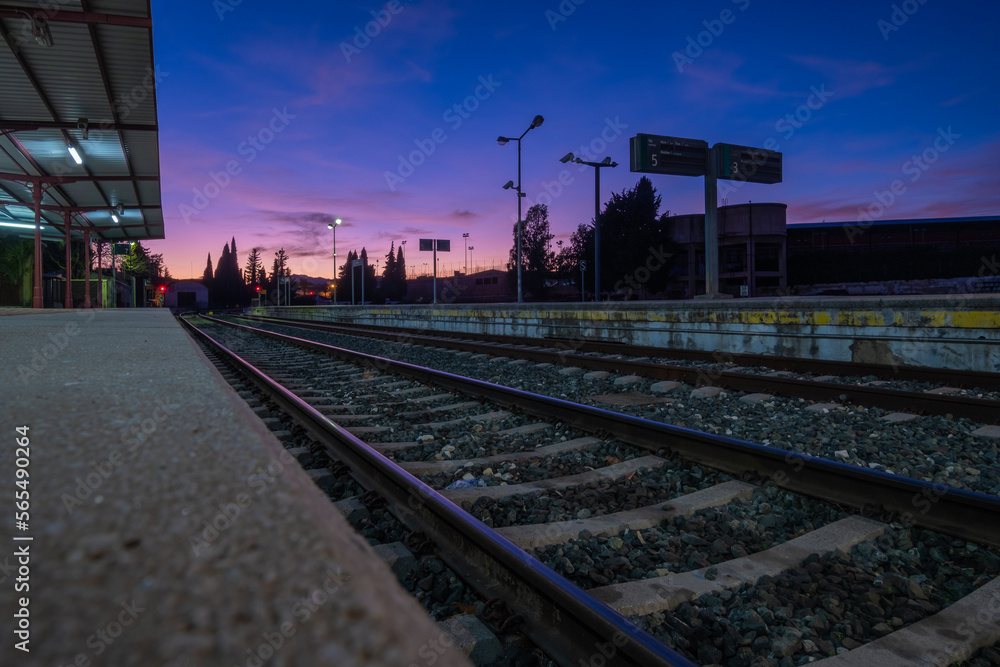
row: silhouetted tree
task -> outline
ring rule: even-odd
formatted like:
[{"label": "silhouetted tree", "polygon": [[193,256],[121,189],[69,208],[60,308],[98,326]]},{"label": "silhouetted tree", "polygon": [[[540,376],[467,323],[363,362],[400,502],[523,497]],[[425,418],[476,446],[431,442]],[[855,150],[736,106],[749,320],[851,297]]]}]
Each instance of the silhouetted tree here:
[{"label": "silhouetted tree", "polygon": [[[269,302],[277,303],[279,276],[283,278],[290,277],[290,269],[288,266],[288,255],[282,246],[275,254],[272,266],[271,276],[269,282]],[[285,304],[286,293],[282,292],[282,304]]]},{"label": "silhouetted tree", "polygon": [[244,273],[244,278],[251,292],[256,292],[256,287],[263,283],[263,274],[264,270],[261,256],[258,248],[252,248],[248,256]]},{"label": "silhouetted tree", "polygon": [[383,280],[380,296],[392,300],[397,300],[402,299],[406,292],[405,277],[405,270],[403,266],[402,245],[397,252],[393,242],[389,251],[386,256],[386,264],[382,272]]},{"label": "silhouetted tree", "polygon": [[[545,282],[553,268],[555,256],[550,250],[550,242],[553,237],[549,227],[547,205],[537,204],[529,209],[523,222],[522,239],[523,289],[537,299],[545,295]],[[513,228],[513,237],[514,243],[509,256],[508,268],[511,273],[511,280],[516,290],[517,222]]]},{"label": "silhouetted tree", "polygon": [[672,267],[673,248],[663,231],[663,219],[658,215],[661,199],[649,179],[644,175],[632,189],[613,194],[601,215],[601,291],[620,291],[637,295],[641,298],[662,291],[666,286]]},{"label": "silhouetted tree", "polygon": [[214,279],[213,267],[210,252],[208,255],[207,264],[206,268],[203,274],[202,281],[205,285],[211,289],[211,285]]}]

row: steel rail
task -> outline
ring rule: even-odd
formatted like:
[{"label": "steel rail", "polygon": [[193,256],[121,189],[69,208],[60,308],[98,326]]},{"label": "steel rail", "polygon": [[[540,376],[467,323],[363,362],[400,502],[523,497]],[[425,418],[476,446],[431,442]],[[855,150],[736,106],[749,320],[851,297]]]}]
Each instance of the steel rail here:
[{"label": "steel rail", "polygon": [[[501,597],[509,607],[525,619],[524,632],[562,665],[588,664],[599,655],[603,664],[618,667],[695,667],[692,663],[536,559],[368,446],[187,320],[180,318],[185,327],[248,377],[302,425],[313,439],[321,443],[332,457],[347,464],[360,484],[385,496],[398,519],[409,528],[420,531],[439,544],[449,545],[437,554],[485,597]],[[247,328],[212,318],[204,318],[224,325]]]},{"label": "steel rail", "polygon": [[[719,371],[623,359],[608,359],[561,351],[500,347],[514,343],[507,342],[494,344],[418,334],[406,335],[295,320],[272,318],[249,317],[254,320],[335,333],[341,331],[349,335],[362,335],[386,340],[443,346],[453,349],[497,355],[502,354],[539,362],[555,363],[621,374],[632,374],[659,380],[675,380],[698,386],[710,384],[749,393],[764,393],[820,401],[845,401],[886,410],[916,412],[920,414],[950,415],[988,424],[1000,424],[1000,401],[968,397],[961,397],[846,384],[742,373],[734,371]],[[650,348],[628,348],[629,352],[640,349],[650,355]],[[652,348],[663,354],[668,351]],[[855,368],[853,374],[858,374],[859,369]]]},{"label": "steel rail", "polygon": [[993,496],[922,481],[789,451],[649,420],[448,373],[221,320],[205,318],[215,322],[359,363],[479,397],[501,405],[513,407],[533,416],[558,420],[579,430],[609,436],[652,451],[667,449],[690,461],[706,465],[739,477],[751,475],[798,493],[854,508],[868,515],[877,514],[882,520],[897,520],[907,527],[914,525],[938,531],[977,543],[1000,548],[1000,497]]}]

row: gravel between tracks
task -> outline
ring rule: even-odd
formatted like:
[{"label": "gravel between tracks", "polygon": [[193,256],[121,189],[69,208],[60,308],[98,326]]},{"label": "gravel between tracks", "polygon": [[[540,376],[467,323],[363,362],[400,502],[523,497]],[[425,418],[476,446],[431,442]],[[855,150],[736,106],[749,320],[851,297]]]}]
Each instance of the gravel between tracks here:
[{"label": "gravel between tracks", "polygon": [[1000,496],[1000,454],[997,441],[970,435],[980,425],[965,419],[955,419],[944,416],[923,416],[911,421],[894,423],[881,420],[887,413],[880,409],[846,404],[818,413],[803,411],[810,403],[802,399],[775,397],[751,406],[740,401],[743,393],[726,391],[713,398],[690,398],[692,387],[686,386],[665,395],[671,403],[631,407],[617,407],[593,400],[593,396],[628,393],[649,393],[653,381],[644,379],[634,384],[615,385],[616,375],[587,380],[582,373],[563,375],[559,366],[536,367],[532,364],[512,365],[502,361],[472,360],[441,349],[412,346],[279,325],[254,323],[254,326],[362,352],[431,367],[503,385],[614,410],[653,420],[743,439],[749,441],[950,486]]},{"label": "gravel between tracks", "polygon": [[752,665],[789,667],[850,650],[935,613],[1000,574],[1000,558],[988,551],[923,530],[891,528],[878,540],[853,547],[850,556],[838,553],[809,557],[805,563],[776,577],[763,577],[755,584],[715,595],[704,595],[670,613],[658,613],[632,619],[668,644],[705,664],[716,663],[729,666]]}]

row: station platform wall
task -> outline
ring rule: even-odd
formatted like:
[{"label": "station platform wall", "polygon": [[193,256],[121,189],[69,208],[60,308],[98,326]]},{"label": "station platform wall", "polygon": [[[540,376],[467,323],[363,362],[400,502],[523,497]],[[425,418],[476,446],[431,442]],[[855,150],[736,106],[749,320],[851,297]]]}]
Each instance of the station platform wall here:
[{"label": "station platform wall", "polygon": [[869,297],[792,297],[703,301],[512,304],[460,304],[360,306],[297,306],[249,309],[253,314],[362,325],[404,327],[424,330],[520,336],[526,339],[599,340],[671,348],[939,367],[1000,372],[1000,295],[969,295]]}]

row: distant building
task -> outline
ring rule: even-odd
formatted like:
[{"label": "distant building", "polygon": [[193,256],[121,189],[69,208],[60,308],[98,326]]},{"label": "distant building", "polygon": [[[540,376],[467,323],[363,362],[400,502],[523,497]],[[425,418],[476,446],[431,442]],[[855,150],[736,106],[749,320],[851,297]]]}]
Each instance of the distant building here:
[{"label": "distant building", "polygon": [[996,277],[1000,272],[1000,216],[967,217],[807,223],[788,224],[788,271],[790,284],[797,285]]},{"label": "distant building", "polygon": [[[964,217],[786,224],[786,204],[754,203],[720,207],[718,211],[720,291],[739,297],[744,286],[750,296],[808,293],[935,293],[964,291],[969,286],[949,279],[977,278],[977,289],[992,290],[1000,281],[1000,216]],[[679,246],[679,256],[667,291],[667,298],[687,298],[705,292],[704,214],[672,216],[665,221],[669,239]],[[818,285],[829,287],[818,292],[805,287]]]},{"label": "distant building", "polygon": [[204,309],[208,308],[209,296],[208,289],[201,281],[193,280],[178,280],[167,286],[165,297],[165,306],[169,308],[191,308]]},{"label": "distant building", "polygon": [[463,299],[478,302],[486,302],[490,301],[501,302],[509,300],[511,295],[507,271],[490,269],[465,276],[462,283],[465,289],[461,292]]},{"label": "distant building", "polygon": [[[719,257],[719,288],[721,292],[737,296],[743,295],[762,296],[781,294],[787,289],[786,256],[786,205],[779,203],[749,203],[718,207]],[[703,213],[673,216],[665,219],[668,238],[680,248],[674,265],[676,269],[667,286],[667,298],[686,298],[705,293],[705,254],[704,231],[705,217]]]},{"label": "distant building", "polygon": [[[467,275],[456,270],[452,276],[437,276],[437,303],[490,302],[503,302],[511,300],[512,294],[506,271],[490,269]],[[420,276],[407,279],[407,290],[406,301],[416,303],[433,303],[433,276]]]}]

